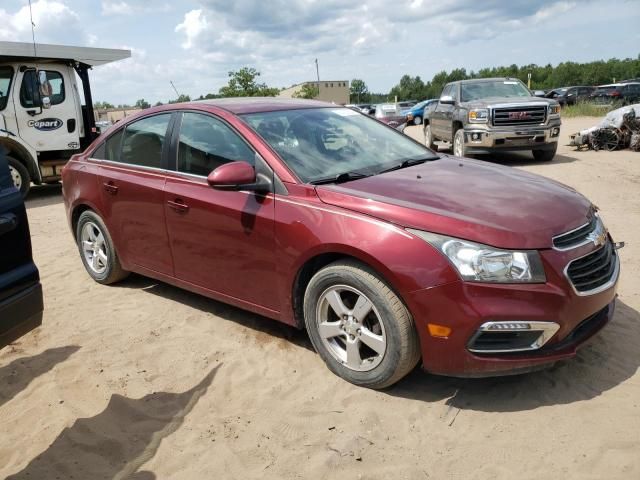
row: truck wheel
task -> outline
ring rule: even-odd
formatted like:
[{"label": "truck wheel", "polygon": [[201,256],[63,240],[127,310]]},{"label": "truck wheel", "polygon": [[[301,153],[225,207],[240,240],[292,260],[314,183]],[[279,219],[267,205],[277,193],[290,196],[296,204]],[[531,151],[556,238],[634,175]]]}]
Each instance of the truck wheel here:
[{"label": "truck wheel", "polygon": [[17,160],[9,156],[7,156],[10,171],[12,179],[16,188],[19,189],[23,196],[26,197],[30,189],[31,185],[31,178],[27,168],[23,164]]},{"label": "truck wheel", "polygon": [[128,276],[129,272],[122,269],[119,259],[112,240],[106,226],[100,217],[94,211],[88,210],[80,215],[76,231],[76,240],[85,269],[96,282],[107,285],[120,281]]},{"label": "truck wheel", "polygon": [[422,118],[419,116],[415,116],[413,119],[413,124],[416,125],[420,125],[422,122]]},{"label": "truck wheel", "polygon": [[453,152],[454,156],[463,157],[468,156],[466,153],[466,148],[464,142],[464,130],[461,128],[455,132],[453,140]]},{"label": "truck wheel", "polygon": [[432,133],[430,124],[427,124],[424,129],[425,143],[425,144],[428,148],[437,152],[438,148],[434,141],[433,135]]},{"label": "truck wheel", "polygon": [[556,153],[557,149],[557,145],[556,143],[556,147],[550,150],[532,150],[533,156],[536,161],[545,162],[551,161],[554,157]]},{"label": "truck wheel", "polygon": [[387,284],[366,266],[354,261],[337,261],[317,272],[310,281],[304,296],[304,315],[306,327],[315,350],[333,373],[351,383],[368,388],[381,389],[396,383],[414,368],[420,357],[419,342],[412,318],[403,303]]}]

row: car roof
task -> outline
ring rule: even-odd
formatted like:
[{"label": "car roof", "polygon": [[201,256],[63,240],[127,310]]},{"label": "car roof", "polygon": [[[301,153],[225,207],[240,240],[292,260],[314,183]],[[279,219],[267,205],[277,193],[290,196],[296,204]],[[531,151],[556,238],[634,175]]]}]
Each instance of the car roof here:
[{"label": "car roof", "polygon": [[183,106],[191,103],[196,104],[207,104],[221,108],[235,114],[243,114],[297,109],[320,108],[325,108],[329,107],[338,108],[342,108],[343,106],[321,101],[301,99],[294,99],[271,97],[235,97],[233,98],[228,98],[201,100],[190,102],[186,102]]}]

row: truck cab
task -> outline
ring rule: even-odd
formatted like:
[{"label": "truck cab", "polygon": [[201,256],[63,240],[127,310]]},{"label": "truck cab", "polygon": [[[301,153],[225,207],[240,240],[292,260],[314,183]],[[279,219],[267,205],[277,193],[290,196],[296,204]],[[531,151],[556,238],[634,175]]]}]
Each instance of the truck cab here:
[{"label": "truck cab", "polygon": [[[60,180],[61,170],[72,155],[79,153],[90,144],[97,135],[88,71],[94,66],[101,65],[130,57],[131,51],[11,42],[0,42],[0,146],[5,148],[14,185],[26,196],[31,184],[52,183]],[[84,96],[85,105],[81,104]]]}]

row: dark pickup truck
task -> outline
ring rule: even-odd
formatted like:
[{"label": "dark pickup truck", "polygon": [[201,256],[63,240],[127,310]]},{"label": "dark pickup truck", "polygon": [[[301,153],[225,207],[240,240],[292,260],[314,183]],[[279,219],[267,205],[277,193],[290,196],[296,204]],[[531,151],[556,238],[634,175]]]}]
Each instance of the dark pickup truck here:
[{"label": "dark pickup truck", "polygon": [[21,194],[12,181],[7,160],[0,145],[0,349],[26,333],[41,325],[43,313],[43,296],[37,266],[33,263],[30,235],[24,202]]},{"label": "dark pickup truck", "polygon": [[551,161],[556,154],[560,130],[560,105],[554,100],[535,97],[519,79],[506,78],[465,80],[449,83],[444,88],[436,107],[425,112],[424,125],[425,144],[431,148],[435,148],[435,141],[440,140],[452,143],[454,156],[466,156],[503,151],[531,150],[535,159],[539,161]]}]

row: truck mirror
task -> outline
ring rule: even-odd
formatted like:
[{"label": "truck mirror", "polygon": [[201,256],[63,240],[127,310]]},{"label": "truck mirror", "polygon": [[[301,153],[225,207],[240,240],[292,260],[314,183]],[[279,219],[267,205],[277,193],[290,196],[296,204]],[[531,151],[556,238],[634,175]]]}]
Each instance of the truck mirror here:
[{"label": "truck mirror", "polygon": [[47,77],[47,73],[43,70],[39,70],[37,73],[37,77],[38,91],[40,99],[40,107],[44,109],[49,109],[51,106],[51,102],[50,98],[53,92],[52,86]]}]

